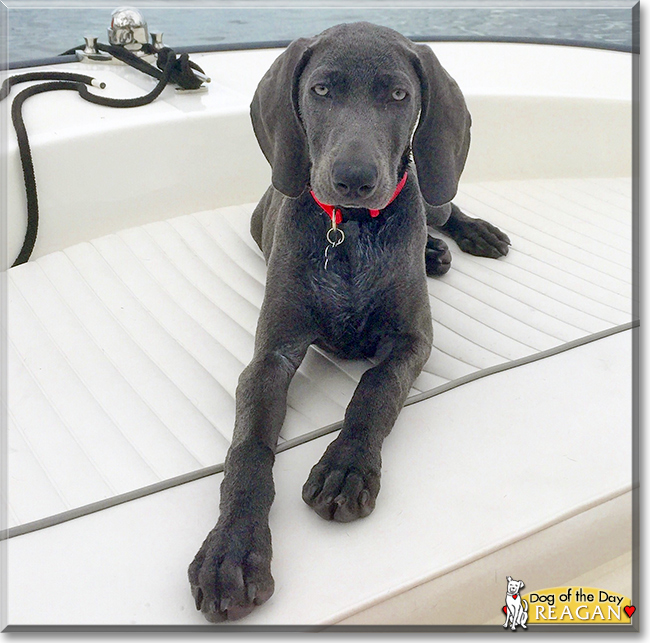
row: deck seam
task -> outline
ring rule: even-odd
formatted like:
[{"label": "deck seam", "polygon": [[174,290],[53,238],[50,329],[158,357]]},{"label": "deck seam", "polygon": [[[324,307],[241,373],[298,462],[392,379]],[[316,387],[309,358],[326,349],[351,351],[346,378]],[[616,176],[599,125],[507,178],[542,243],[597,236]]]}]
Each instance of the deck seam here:
[{"label": "deck seam", "polygon": [[[128,492],[28,523],[0,531],[0,541],[9,539],[44,529],[141,498],[222,472],[224,467],[224,463],[219,463]],[[570,341],[546,350],[479,370],[408,398],[403,406],[409,406],[427,400],[468,383],[499,373],[549,358],[611,336],[637,328],[641,325],[638,319]],[[285,451],[339,430],[343,424],[341,420],[298,437],[288,440],[277,447],[276,454]]]}]

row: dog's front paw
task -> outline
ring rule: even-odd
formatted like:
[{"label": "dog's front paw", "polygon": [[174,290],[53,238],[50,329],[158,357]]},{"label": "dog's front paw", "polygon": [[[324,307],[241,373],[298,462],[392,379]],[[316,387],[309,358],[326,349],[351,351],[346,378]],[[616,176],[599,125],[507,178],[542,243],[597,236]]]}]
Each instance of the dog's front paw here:
[{"label": "dog's front paw", "polygon": [[459,247],[465,252],[478,256],[482,256],[492,258],[497,258],[508,254],[510,243],[508,236],[495,226],[481,219],[472,219],[464,224],[462,237],[457,240]]},{"label": "dog's front paw", "polygon": [[381,461],[379,456],[373,456],[368,449],[355,442],[343,441],[339,438],[330,445],[321,459],[312,469],[307,481],[303,486],[302,495],[303,500],[316,511],[318,515],[327,520],[334,520],[340,522],[348,522],[369,515],[374,508],[380,485],[380,475]]},{"label": "dog's front paw", "polygon": [[508,254],[510,243],[509,237],[497,227],[484,220],[470,217],[462,212],[453,202],[451,215],[446,223],[437,228],[447,234],[456,242],[462,251],[473,255],[494,258],[498,258]]},{"label": "dog's front paw", "polygon": [[213,623],[239,619],[250,613],[254,607],[263,603],[271,596],[274,590],[274,581],[270,573],[271,553],[271,538],[269,529],[248,523],[228,528],[219,524],[208,535],[188,570],[189,579],[197,610],[201,611],[207,620]]},{"label": "dog's front paw", "polygon": [[462,251],[473,255],[494,258],[498,258],[508,254],[510,243],[508,236],[495,226],[481,219],[468,218],[458,224],[452,236]]},{"label": "dog's front paw", "polygon": [[428,235],[425,251],[425,258],[426,272],[428,276],[433,277],[441,276],[447,273],[451,266],[452,255],[446,243],[442,240]]}]

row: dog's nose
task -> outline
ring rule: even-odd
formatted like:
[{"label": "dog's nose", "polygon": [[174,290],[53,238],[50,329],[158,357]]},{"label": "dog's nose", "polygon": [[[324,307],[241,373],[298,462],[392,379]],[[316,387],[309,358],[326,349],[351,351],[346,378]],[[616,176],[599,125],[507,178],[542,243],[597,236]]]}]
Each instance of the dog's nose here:
[{"label": "dog's nose", "polygon": [[337,193],[343,197],[350,198],[365,198],[372,195],[377,185],[378,172],[376,166],[370,162],[357,162],[343,161],[339,160],[334,163],[332,167],[332,180]]}]

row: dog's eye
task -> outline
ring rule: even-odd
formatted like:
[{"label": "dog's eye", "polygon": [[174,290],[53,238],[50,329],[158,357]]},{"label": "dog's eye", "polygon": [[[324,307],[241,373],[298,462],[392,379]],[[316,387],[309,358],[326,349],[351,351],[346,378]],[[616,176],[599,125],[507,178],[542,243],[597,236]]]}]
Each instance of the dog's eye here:
[{"label": "dog's eye", "polygon": [[406,91],[402,89],[395,89],[392,93],[392,97],[394,100],[399,101],[403,100],[407,95]]},{"label": "dog's eye", "polygon": [[321,84],[318,84],[313,87],[313,91],[318,95],[320,96],[324,96],[328,94],[329,90],[326,86]]}]

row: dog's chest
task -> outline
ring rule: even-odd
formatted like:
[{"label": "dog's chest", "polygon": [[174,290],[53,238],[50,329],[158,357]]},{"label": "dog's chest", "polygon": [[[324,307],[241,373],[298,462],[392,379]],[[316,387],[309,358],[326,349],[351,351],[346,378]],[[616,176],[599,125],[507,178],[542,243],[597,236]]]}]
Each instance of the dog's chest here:
[{"label": "dog's chest", "polygon": [[368,356],[374,354],[378,338],[375,328],[377,321],[385,316],[381,313],[389,300],[389,292],[393,280],[387,277],[392,273],[390,265],[392,254],[375,234],[354,222],[345,223],[345,241],[337,247],[329,249],[326,268],[324,250],[321,258],[316,260],[310,282],[313,310],[322,334],[322,344],[330,350],[351,357]]}]

